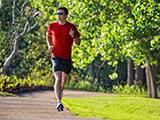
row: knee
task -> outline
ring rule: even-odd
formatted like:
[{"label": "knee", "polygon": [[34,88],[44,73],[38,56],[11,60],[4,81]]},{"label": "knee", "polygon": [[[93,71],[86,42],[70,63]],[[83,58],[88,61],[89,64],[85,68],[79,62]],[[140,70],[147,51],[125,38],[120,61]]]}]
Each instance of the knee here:
[{"label": "knee", "polygon": [[56,79],[55,83],[61,83],[62,79],[60,78],[56,78],[55,81]]}]

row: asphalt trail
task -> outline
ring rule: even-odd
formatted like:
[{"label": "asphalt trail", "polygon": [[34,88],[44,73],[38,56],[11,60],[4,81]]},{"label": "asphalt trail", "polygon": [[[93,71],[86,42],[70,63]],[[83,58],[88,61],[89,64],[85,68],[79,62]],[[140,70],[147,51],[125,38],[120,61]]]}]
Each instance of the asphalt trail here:
[{"label": "asphalt trail", "polygon": [[[57,112],[56,110],[56,106],[57,104],[54,98],[55,98],[54,93],[53,91],[38,91],[40,92],[35,92],[20,94],[21,97],[0,97],[0,120],[101,120],[103,119],[91,118],[85,118],[79,117],[75,115],[71,112],[65,107],[63,112]],[[96,96],[103,95],[100,93],[89,92],[79,91],[75,91],[65,90],[64,93],[64,97],[83,97]]]}]

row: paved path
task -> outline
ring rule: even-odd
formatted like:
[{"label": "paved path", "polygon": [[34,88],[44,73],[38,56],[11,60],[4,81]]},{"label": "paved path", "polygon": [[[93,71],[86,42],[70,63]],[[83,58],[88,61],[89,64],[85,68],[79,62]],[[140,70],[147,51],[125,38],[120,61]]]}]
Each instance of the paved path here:
[{"label": "paved path", "polygon": [[[55,108],[56,108],[56,101],[53,99],[55,98],[54,93],[53,91],[38,91],[40,92],[36,92],[21,94],[20,96],[22,97],[0,97],[0,120],[101,120],[103,119],[89,118],[85,118],[79,117],[70,112],[65,106],[65,108],[63,112],[57,112]],[[87,92],[79,91],[75,91],[65,90],[64,93],[64,97],[82,97],[97,96],[101,95],[101,93]]]}]

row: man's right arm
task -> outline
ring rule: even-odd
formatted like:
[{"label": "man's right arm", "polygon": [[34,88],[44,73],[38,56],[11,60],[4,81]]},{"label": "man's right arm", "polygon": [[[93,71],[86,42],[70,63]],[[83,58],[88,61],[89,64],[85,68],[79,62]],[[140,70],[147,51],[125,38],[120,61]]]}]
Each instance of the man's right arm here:
[{"label": "man's right arm", "polygon": [[53,46],[52,35],[49,35],[47,31],[46,35],[46,39],[48,46],[49,51],[52,52],[53,52]]}]

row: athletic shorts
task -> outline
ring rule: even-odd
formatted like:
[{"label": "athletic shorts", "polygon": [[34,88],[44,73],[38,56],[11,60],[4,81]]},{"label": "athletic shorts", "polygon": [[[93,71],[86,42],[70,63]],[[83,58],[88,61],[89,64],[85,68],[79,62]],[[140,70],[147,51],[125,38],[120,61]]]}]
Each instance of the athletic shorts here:
[{"label": "athletic shorts", "polygon": [[59,71],[66,72],[64,73],[69,74],[71,72],[71,68],[72,64],[71,59],[64,59],[54,56],[50,57],[52,58],[51,61],[52,59],[52,64],[53,72]]}]

